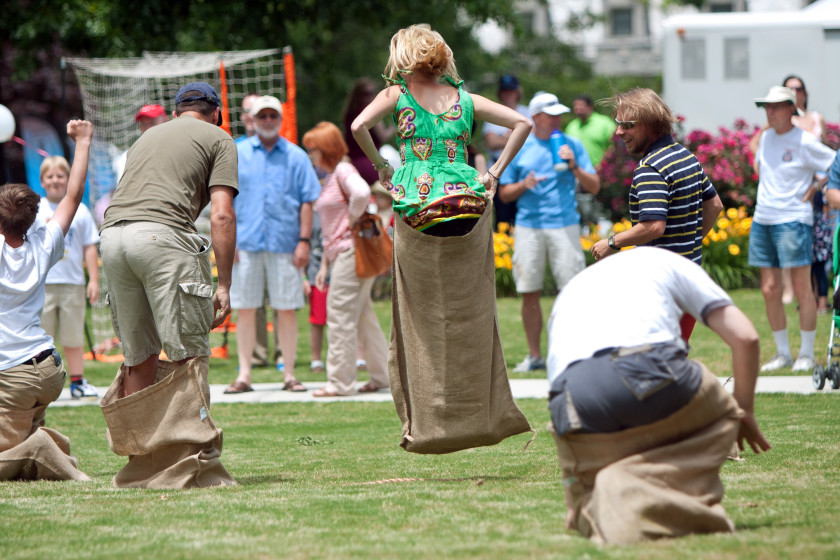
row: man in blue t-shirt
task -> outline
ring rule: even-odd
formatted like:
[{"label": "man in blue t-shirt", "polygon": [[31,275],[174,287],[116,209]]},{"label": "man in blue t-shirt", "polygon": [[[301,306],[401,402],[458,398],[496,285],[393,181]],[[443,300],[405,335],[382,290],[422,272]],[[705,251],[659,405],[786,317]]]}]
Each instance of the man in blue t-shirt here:
[{"label": "man in blue t-shirt", "polygon": [[547,258],[559,290],[586,265],[580,242],[580,230],[575,191],[578,181],[585,192],[597,194],[600,188],[600,180],[582,143],[578,139],[561,134],[561,146],[556,155],[551,152],[549,136],[562,127],[562,115],[571,111],[552,94],[539,91],[530,102],[529,109],[534,125],[532,133],[500,179],[499,196],[503,202],[517,201],[516,228],[513,261],[513,272],[517,290],[523,296],[522,317],[530,353],[513,371],[520,372],[546,368],[540,349],[540,338],[543,322],[539,299],[543,286]]}]

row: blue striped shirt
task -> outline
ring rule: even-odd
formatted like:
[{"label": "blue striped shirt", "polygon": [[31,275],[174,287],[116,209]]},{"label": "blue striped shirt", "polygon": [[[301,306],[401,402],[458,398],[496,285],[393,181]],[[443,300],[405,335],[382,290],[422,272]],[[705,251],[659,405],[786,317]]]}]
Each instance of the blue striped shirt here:
[{"label": "blue striped shirt", "polygon": [[717,193],[694,155],[674,140],[669,134],[651,144],[635,170],[629,196],[630,218],[633,224],[648,221],[666,221],[666,226],[663,235],[645,244],[667,249],[688,258],[697,263],[701,263],[703,218],[702,203],[715,197]]}]

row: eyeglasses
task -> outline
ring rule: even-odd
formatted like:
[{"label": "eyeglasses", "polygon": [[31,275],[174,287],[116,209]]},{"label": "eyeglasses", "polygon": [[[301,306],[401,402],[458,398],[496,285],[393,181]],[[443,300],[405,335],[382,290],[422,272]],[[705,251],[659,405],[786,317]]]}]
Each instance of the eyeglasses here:
[{"label": "eyeglasses", "polygon": [[804,86],[789,86],[789,88],[797,92],[804,92],[805,90]]},{"label": "eyeglasses", "polygon": [[626,130],[632,129],[635,125],[637,121],[633,120],[634,121],[619,121],[618,119],[614,119],[616,124],[620,127]]}]

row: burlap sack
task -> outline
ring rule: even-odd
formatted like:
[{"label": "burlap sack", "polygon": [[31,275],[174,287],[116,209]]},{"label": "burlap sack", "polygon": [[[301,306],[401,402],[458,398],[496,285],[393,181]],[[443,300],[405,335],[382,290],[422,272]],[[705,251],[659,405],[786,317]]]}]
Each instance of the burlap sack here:
[{"label": "burlap sack", "polygon": [[554,434],[567,493],[571,494],[576,513],[575,524],[581,534],[601,544],[628,544],[649,539],[680,536],[692,533],[733,532],[734,526],[721,505],[724,490],[718,473],[736,438],[742,412],[714,375],[703,366],[703,379],[696,395],[686,406],[668,417],[652,424],[609,434],[571,434],[561,437]]},{"label": "burlap sack", "polygon": [[[63,480],[90,481],[89,477],[78,469],[78,460],[70,455],[70,443],[68,438],[55,430],[43,427],[38,427],[21,442],[14,446],[0,452],[0,480]],[[7,419],[3,414],[3,420]]]},{"label": "burlap sack", "polygon": [[116,454],[129,456],[129,462],[114,478],[114,484],[119,487],[162,488],[180,488],[203,487],[237,484],[220,462],[222,447],[222,430],[216,427],[209,413],[208,357],[194,357],[180,365],[161,360],[154,385],[124,398],[119,398],[125,370],[124,364],[100,403],[106,422],[109,445]]},{"label": "burlap sack", "polygon": [[412,453],[446,453],[479,446],[493,445],[510,436],[532,430],[513,400],[500,340],[495,302],[495,268],[491,229],[491,209],[489,205],[473,230],[466,235],[455,237],[434,237],[415,230],[398,218],[395,222],[395,256],[393,268],[392,319],[389,371],[390,386],[398,414],[403,424],[401,446]]}]

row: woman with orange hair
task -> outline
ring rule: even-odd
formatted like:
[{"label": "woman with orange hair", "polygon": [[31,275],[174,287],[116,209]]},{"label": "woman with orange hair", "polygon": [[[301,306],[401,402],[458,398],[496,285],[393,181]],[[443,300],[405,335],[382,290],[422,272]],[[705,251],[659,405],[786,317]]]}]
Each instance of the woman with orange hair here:
[{"label": "woman with orange hair", "polygon": [[388,387],[387,365],[388,345],[373,309],[370,293],[374,278],[360,278],[356,275],[354,242],[351,227],[362,215],[370,201],[371,193],[369,186],[351,163],[342,160],[349,150],[338,127],[328,122],[321,122],[305,134],[302,141],[314,166],[326,173],[320,195],[315,204],[315,209],[320,216],[324,251],[320,268],[315,280],[318,290],[325,290],[328,270],[330,274],[330,284],[327,299],[328,348],[326,365],[327,383],[325,387],[313,392],[314,397],[335,397],[355,394],[357,373],[356,360],[358,346],[364,347],[370,381],[358,389],[359,392],[374,392]]}]

